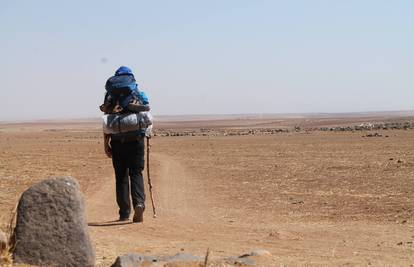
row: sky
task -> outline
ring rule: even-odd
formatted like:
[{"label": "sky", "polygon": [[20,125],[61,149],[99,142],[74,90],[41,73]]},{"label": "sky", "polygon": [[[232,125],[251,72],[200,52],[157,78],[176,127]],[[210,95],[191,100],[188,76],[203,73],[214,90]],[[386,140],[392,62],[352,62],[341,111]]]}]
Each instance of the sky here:
[{"label": "sky", "polygon": [[356,0],[296,0],[288,1],[266,0],[220,0],[198,1],[190,0],[160,1],[104,1],[0,0],[0,121],[61,118],[100,117],[99,107],[103,100],[105,82],[121,64],[129,66],[133,71],[140,87],[149,97],[152,111],[155,115],[209,114],[357,112],[365,111],[414,110],[414,1]]}]

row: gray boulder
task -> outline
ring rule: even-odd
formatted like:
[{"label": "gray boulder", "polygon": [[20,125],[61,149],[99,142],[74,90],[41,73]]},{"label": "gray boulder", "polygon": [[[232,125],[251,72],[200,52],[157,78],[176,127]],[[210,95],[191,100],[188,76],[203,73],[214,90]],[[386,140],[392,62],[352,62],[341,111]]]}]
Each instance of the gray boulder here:
[{"label": "gray boulder", "polygon": [[15,237],[16,243],[14,253],[14,261],[17,263],[23,263],[44,266],[94,266],[95,258],[95,254],[91,244],[88,232],[83,199],[78,183],[74,178],[68,177],[57,177],[48,179],[34,185],[23,193],[18,205],[15,233]]}]

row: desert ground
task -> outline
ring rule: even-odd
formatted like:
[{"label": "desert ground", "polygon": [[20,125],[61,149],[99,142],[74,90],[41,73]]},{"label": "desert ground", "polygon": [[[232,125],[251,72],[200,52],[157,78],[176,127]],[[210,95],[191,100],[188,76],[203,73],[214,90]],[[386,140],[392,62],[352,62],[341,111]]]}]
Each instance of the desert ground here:
[{"label": "desert ground", "polygon": [[[31,185],[50,176],[72,176],[79,180],[84,195],[91,238],[96,250],[97,266],[110,266],[118,255],[130,252],[138,252],[151,255],[171,255],[182,251],[204,256],[208,247],[213,258],[237,255],[256,249],[267,249],[272,255],[258,258],[255,264],[262,266],[410,266],[414,263],[414,129],[385,129],[349,131],[317,130],[318,127],[332,127],[384,122],[414,123],[414,117],[397,114],[364,114],[360,116],[284,116],[251,116],[159,118],[156,122],[155,135],[151,140],[150,168],[158,217],[153,219],[149,195],[143,223],[110,223],[118,218],[115,196],[115,183],[111,160],[104,155],[101,125],[98,120],[71,121],[43,121],[28,123],[0,123],[0,225],[5,228],[21,193]],[[285,131],[266,131],[277,128]]]}]

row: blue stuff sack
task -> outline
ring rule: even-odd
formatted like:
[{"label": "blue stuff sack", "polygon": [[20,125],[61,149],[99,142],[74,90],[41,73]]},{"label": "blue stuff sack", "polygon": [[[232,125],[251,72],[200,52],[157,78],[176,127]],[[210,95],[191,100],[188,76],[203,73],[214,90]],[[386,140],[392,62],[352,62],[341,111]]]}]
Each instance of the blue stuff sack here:
[{"label": "blue stuff sack", "polygon": [[107,81],[105,87],[106,91],[112,96],[125,96],[131,94],[132,92],[137,90],[137,86],[136,81],[133,75],[125,74],[127,75],[118,75],[110,77]]}]

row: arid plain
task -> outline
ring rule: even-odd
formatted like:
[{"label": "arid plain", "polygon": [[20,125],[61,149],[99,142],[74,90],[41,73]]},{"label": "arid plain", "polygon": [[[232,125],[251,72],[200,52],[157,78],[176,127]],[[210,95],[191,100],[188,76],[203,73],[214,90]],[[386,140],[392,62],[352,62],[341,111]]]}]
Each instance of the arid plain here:
[{"label": "arid plain", "polygon": [[[111,161],[103,153],[101,125],[98,120],[24,123],[0,123],[0,224],[5,227],[21,193],[32,184],[51,176],[72,176],[78,179],[85,196],[90,233],[96,250],[98,266],[110,266],[118,255],[129,252],[163,255],[184,251],[203,256],[209,247],[212,258],[237,255],[256,249],[267,249],[272,255],[258,258],[256,263],[260,266],[367,266],[408,266],[414,262],[414,129],[372,129],[350,130],[345,127],[387,122],[414,123],[414,117],[392,114],[364,114],[360,116],[242,116],[161,118],[156,120],[155,135],[151,140],[151,168],[158,218],[153,219],[149,197],[143,224],[112,224],[106,223],[117,219],[113,171]],[[331,127],[344,127],[344,130],[335,130]]]}]

